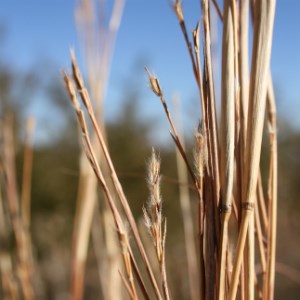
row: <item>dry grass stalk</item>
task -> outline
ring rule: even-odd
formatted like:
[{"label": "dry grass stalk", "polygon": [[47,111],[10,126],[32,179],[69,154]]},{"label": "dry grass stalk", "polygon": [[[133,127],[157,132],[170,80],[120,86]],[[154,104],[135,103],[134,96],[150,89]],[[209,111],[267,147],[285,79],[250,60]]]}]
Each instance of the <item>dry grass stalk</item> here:
[{"label": "dry grass stalk", "polygon": [[198,224],[199,246],[199,279],[200,299],[205,299],[205,278],[204,255],[204,196],[203,186],[204,180],[204,173],[207,172],[207,144],[205,136],[199,127],[195,134],[194,164],[195,162],[196,175],[198,182],[198,191],[199,196],[198,211]]},{"label": "dry grass stalk", "polygon": [[[110,64],[117,32],[122,16],[124,0],[114,0],[113,7],[110,17],[108,27],[105,22],[105,1],[80,0],[76,9],[76,21],[83,46],[86,60],[89,85],[92,97],[95,102],[95,109],[99,125],[105,136],[103,120],[103,101],[109,76]],[[97,193],[97,182],[89,163],[85,157],[85,153],[83,151],[80,157],[80,170],[77,205],[73,235],[71,292],[73,299],[81,299],[83,294],[85,269],[85,265],[89,243],[89,239],[92,223],[93,225],[93,232],[98,231],[98,236],[101,229],[93,221],[93,216],[100,212],[95,212],[95,205]],[[105,238],[103,242],[93,234],[92,237],[92,243],[95,249],[101,249],[102,256],[107,256],[107,259],[98,261],[98,268],[103,274],[106,264],[108,269],[105,276],[100,276],[100,281],[102,285],[102,291],[105,299],[115,298],[113,299],[121,299],[121,282],[117,271],[120,267],[118,252],[118,246],[117,237],[109,233],[113,220],[109,209],[104,203],[103,216],[103,231],[106,231]],[[96,138],[92,137],[92,144],[98,158],[102,156],[96,141]],[[102,164],[102,169],[106,166]],[[97,257],[101,256],[99,252]]]},{"label": "dry grass stalk", "polygon": [[22,188],[21,198],[22,208],[22,217],[25,225],[29,228],[30,224],[30,220],[31,202],[30,203],[31,197],[31,185],[32,171],[33,153],[32,148],[33,138],[33,134],[35,123],[33,118],[29,118],[27,122],[26,131],[26,136],[24,148],[24,163],[23,167]]},{"label": "dry grass stalk", "polygon": [[32,279],[32,264],[31,249],[28,235],[21,214],[18,194],[16,177],[15,154],[13,135],[13,120],[11,117],[7,117],[4,122],[3,129],[3,162],[4,172],[6,179],[6,191],[8,210],[13,233],[16,245],[16,262],[17,260],[16,271],[20,285],[22,296],[26,300],[34,299],[34,293]]},{"label": "dry grass stalk", "polygon": [[261,173],[259,173],[257,188],[258,210],[259,209],[262,221],[264,232],[266,234],[267,234],[268,224],[268,217],[266,209],[266,201],[265,201],[263,189],[262,184]]},{"label": "dry grass stalk", "polygon": [[222,50],[222,100],[221,141],[221,184],[222,206],[222,226],[220,243],[219,280],[219,288],[218,299],[223,300],[225,297],[225,279],[226,253],[228,242],[228,224],[230,216],[232,203],[231,205],[233,183],[234,163],[235,126],[235,87],[234,64],[234,40],[233,17],[232,5],[229,0],[224,1],[223,45]]},{"label": "dry grass stalk", "polygon": [[275,266],[276,260],[276,243],[277,221],[277,139],[276,110],[275,99],[271,75],[269,74],[268,88],[267,95],[268,112],[269,132],[270,154],[270,171],[269,184],[268,188],[270,201],[269,202],[268,214],[269,216],[268,239],[267,258],[268,256],[267,268],[267,272],[266,281],[264,285],[264,296],[268,299],[274,299]]},{"label": "dry grass stalk", "polygon": [[[179,151],[176,149],[176,161],[178,178],[179,182],[184,183],[179,185],[179,196],[181,208],[183,224],[185,243],[185,247],[187,260],[188,274],[188,279],[191,299],[199,299],[198,278],[197,259],[197,255],[195,241],[194,237],[193,216],[191,208],[191,202],[188,185],[188,175],[186,167],[183,160],[181,159]],[[173,100],[174,106],[176,113],[176,118],[179,129],[180,138],[184,149],[185,150],[184,136],[182,130],[182,122],[181,122],[179,105],[180,103],[178,98]]]},{"label": "dry grass stalk", "polygon": [[[234,0],[226,0],[224,4],[224,14],[218,12],[223,24],[221,141],[219,145],[217,131],[216,105],[210,44],[210,10],[208,0],[202,0],[202,12],[204,39],[203,51],[204,57],[204,79],[201,73],[199,33],[200,29],[199,23],[193,33],[193,49],[187,31],[181,2],[176,0],[173,7],[179,22],[190,57],[200,96],[202,115],[202,123],[196,134],[195,159],[195,173],[187,157],[182,139],[175,126],[158,79],[146,69],[149,79],[149,85],[154,94],[159,97],[170,125],[172,138],[192,179],[199,201],[199,275],[200,299],[235,299],[238,285],[240,284],[240,299],[254,300],[255,289],[259,298],[267,299],[273,296],[275,257],[276,217],[277,156],[276,125],[276,114],[274,101],[268,96],[270,139],[270,164],[268,196],[268,213],[266,212],[259,167],[270,57],[275,4],[275,0],[257,1],[255,6],[254,37],[250,84],[249,89],[248,66],[248,27],[249,1],[241,1],[239,11]],[[73,54],[72,59],[73,77],[77,90],[86,109],[110,175],[113,187],[104,186],[101,182],[101,171],[93,147],[84,136],[87,155],[106,194],[116,194],[120,201],[132,231],[157,299],[162,299],[134,219],[111,160],[105,141],[103,131],[97,119]],[[144,209],[144,217],[153,241],[161,279],[164,299],[169,299],[165,262],[165,247],[166,223],[163,224],[161,209],[159,159],[153,150],[149,171],[149,181],[150,197],[148,209]],[[135,299],[136,291],[133,285],[133,271],[145,298],[149,298],[129,245],[125,247],[126,236],[119,229],[119,236],[127,279],[121,274],[122,279],[131,299]],[[239,235],[233,264],[231,263],[234,247],[228,244],[228,239],[232,241],[228,227],[232,206],[234,210],[234,226],[238,227]],[[254,236],[254,225],[256,229],[257,241],[263,273],[264,271],[262,291],[254,269],[255,262],[254,257],[255,242]],[[267,235],[267,257],[265,253],[264,234]],[[81,123],[84,116],[81,112],[78,117]],[[219,204],[219,194],[221,190],[222,204]],[[212,2],[218,11],[217,1]],[[221,207],[222,221],[218,213]],[[115,223],[119,222],[115,216]]]},{"label": "dry grass stalk", "polygon": [[[137,295],[134,284],[133,280],[133,276],[131,266],[130,252],[129,248],[128,239],[123,221],[114,201],[111,193],[104,178],[103,174],[96,157],[95,152],[93,148],[87,127],[85,117],[83,112],[78,102],[76,95],[75,89],[71,81],[65,72],[64,74],[64,78],[66,85],[68,91],[70,96],[71,101],[77,116],[78,122],[82,133],[83,147],[98,180],[103,190],[105,195],[114,218],[115,225],[118,231],[120,244],[126,272],[128,277],[131,293],[136,297],[133,299],[137,299]],[[85,101],[86,105],[90,107],[90,102],[87,101],[88,94],[83,94],[86,95]]]},{"label": "dry grass stalk", "polygon": [[161,276],[163,293],[166,300],[170,299],[166,273],[165,254],[166,226],[166,220],[163,220],[162,213],[162,202],[160,190],[160,182],[161,178],[160,171],[160,159],[159,157],[152,148],[152,154],[149,162],[148,171],[148,178],[149,200],[147,204],[147,208],[143,208],[143,212],[146,226],[147,227],[153,242],[156,252],[156,254],[160,270]]},{"label": "dry grass stalk", "polygon": [[[118,233],[119,238],[121,246],[121,251],[125,268],[125,269],[129,283],[129,287],[131,297],[133,300],[138,299],[138,298],[134,282],[131,259],[129,243],[127,231],[122,228],[121,229]],[[124,279],[122,275],[122,280],[124,281],[125,277]]]},{"label": "dry grass stalk", "polygon": [[243,208],[244,208],[241,227],[239,235],[231,285],[229,293],[229,299],[235,299],[238,283],[238,279],[242,260],[242,256],[250,218],[253,212],[255,191],[257,186],[258,173],[259,169],[259,164],[263,125],[266,97],[268,74],[270,59],[275,8],[275,1],[257,1],[255,6],[254,39],[250,85],[249,104],[247,134],[247,143],[245,177],[245,183]]},{"label": "dry grass stalk", "polygon": [[[157,298],[161,299],[160,293],[145,251],[138,231],[136,223],[134,219],[130,208],[116,173],[101,131],[98,125],[90,100],[88,93],[83,83],[81,75],[74,55],[72,55],[72,64],[73,74],[74,80],[77,86],[77,89],[81,97],[82,102],[87,110],[100,146],[104,154],[104,158],[106,162],[110,172],[110,176],[114,186],[114,188],[120,201],[125,213],[132,231],[135,240],[147,271],[149,276],[150,281],[154,289]],[[70,92],[68,83],[67,86],[71,100],[73,97],[73,93]],[[78,104],[73,101],[73,105],[75,109]]]},{"label": "dry grass stalk", "polygon": [[149,78],[149,86],[153,93],[160,98],[162,104],[167,118],[171,127],[172,131],[173,132],[170,132],[172,138],[186,165],[188,171],[194,183],[196,188],[198,189],[197,185],[197,181],[192,168],[188,160],[178,133],[175,126],[169,110],[161,87],[158,79],[152,74],[150,72],[146,66],[145,69]]},{"label": "dry grass stalk", "polygon": [[215,8],[220,19],[223,21],[223,15],[221,10],[217,2],[217,0],[212,0],[212,2]]},{"label": "dry grass stalk", "polygon": [[[264,237],[262,233],[261,223],[260,220],[259,213],[257,207],[257,202],[254,211],[255,223],[255,227],[258,244],[258,246],[260,258],[261,265],[263,276],[264,277],[266,270],[266,259],[264,241]],[[264,279],[263,280],[264,282]]]},{"label": "dry grass stalk", "polygon": [[193,52],[192,45],[189,39],[187,30],[186,25],[184,19],[183,11],[182,6],[181,0],[175,0],[173,6],[174,11],[177,17],[183,34],[188,50],[192,64],[194,75],[196,79],[198,75],[198,74],[195,60]]},{"label": "dry grass stalk", "polygon": [[214,205],[213,203],[214,211],[214,219],[216,240],[218,244],[219,236],[219,217],[218,212],[219,202],[220,184],[219,169],[218,140],[217,131],[216,110],[214,90],[214,85],[212,69],[211,47],[210,49],[211,41],[210,32],[209,9],[209,4],[207,0],[202,0],[201,4],[202,8],[203,21],[204,37],[204,47],[205,77],[207,105],[207,133],[209,153],[209,159],[211,166],[211,172],[213,189]]}]

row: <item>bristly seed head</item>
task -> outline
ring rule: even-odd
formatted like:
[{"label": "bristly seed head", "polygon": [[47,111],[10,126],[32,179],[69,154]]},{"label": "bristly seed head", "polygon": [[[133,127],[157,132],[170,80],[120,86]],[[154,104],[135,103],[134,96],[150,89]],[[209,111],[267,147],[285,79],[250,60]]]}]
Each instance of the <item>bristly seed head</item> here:
[{"label": "bristly seed head", "polygon": [[149,78],[149,86],[154,93],[159,97],[163,96],[162,95],[162,93],[159,81],[153,74],[152,75],[146,66],[145,65],[145,69]]}]

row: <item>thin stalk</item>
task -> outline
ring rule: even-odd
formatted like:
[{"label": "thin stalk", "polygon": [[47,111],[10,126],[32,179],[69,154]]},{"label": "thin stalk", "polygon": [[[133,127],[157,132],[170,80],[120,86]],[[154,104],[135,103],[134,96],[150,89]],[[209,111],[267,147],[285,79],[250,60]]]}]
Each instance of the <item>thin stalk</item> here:
[{"label": "thin stalk", "polygon": [[217,131],[216,110],[212,70],[211,51],[210,27],[209,22],[209,5],[207,0],[202,0],[203,27],[204,29],[204,46],[205,68],[207,84],[207,99],[208,115],[207,115],[210,126],[207,128],[209,137],[209,143],[211,156],[212,166],[213,189],[214,205],[215,230],[216,240],[219,241],[219,216],[218,212],[219,202],[220,182],[219,171],[218,139]]},{"label": "thin stalk", "polygon": [[3,166],[6,179],[6,189],[8,210],[10,217],[16,246],[17,260],[17,273],[21,288],[22,296],[26,300],[30,300],[35,299],[32,281],[32,263],[31,250],[29,241],[29,237],[26,231],[21,214],[18,194],[17,187],[14,143],[13,138],[13,120],[11,117],[7,117],[4,122],[3,131]]},{"label": "thin stalk", "polygon": [[268,216],[266,208],[266,203],[263,190],[262,184],[261,173],[259,172],[258,182],[257,187],[257,191],[258,207],[262,220],[263,228],[264,233],[267,234],[269,223]]},{"label": "thin stalk", "polygon": [[200,300],[205,299],[205,275],[204,252],[204,214],[205,210],[204,205],[204,191],[203,184],[205,175],[207,172],[207,141],[205,135],[199,126],[195,134],[195,142],[194,157],[195,169],[197,174],[198,186],[199,190],[198,192],[199,196],[198,203],[198,227],[199,249],[199,278]]},{"label": "thin stalk", "polygon": [[[195,240],[194,239],[193,214],[192,214],[189,191],[187,184],[182,184],[184,185],[179,185],[179,197],[181,209],[183,224],[185,243],[186,256],[187,260],[188,273],[188,277],[189,287],[191,295],[191,299],[199,299],[198,284],[197,260]],[[176,147],[176,156],[178,180],[184,183],[188,183],[188,175],[186,167],[182,159],[179,152]],[[180,138],[185,151],[184,135],[182,133],[182,124],[180,116],[179,103],[175,103],[178,105],[174,105],[176,111],[177,123],[179,126]]]},{"label": "thin stalk", "polygon": [[72,56],[73,70],[73,76],[82,101],[84,105],[87,110],[100,145],[104,155],[104,158],[107,163],[110,173],[113,184],[118,196],[127,218],[140,253],[156,295],[157,299],[161,299],[160,291],[159,290],[150,264],[144,248],[138,231],[136,223],[131,210],[120,183],[113,164],[106,145],[104,138],[96,120],[92,106],[89,97],[87,90],[84,86],[80,72],[78,68],[76,60],[73,54]]},{"label": "thin stalk", "polygon": [[277,143],[276,112],[276,108],[274,92],[272,82],[271,75],[269,75],[268,90],[267,96],[268,110],[269,131],[270,149],[270,169],[271,169],[269,181],[269,185],[268,189],[270,194],[269,211],[269,217],[268,246],[267,253],[268,253],[267,276],[265,289],[267,290],[267,299],[273,300],[274,296],[275,269],[276,257],[276,244],[277,222]]},{"label": "thin stalk", "polygon": [[131,282],[131,291],[134,296],[136,293],[133,283],[133,278],[131,270],[131,262],[130,255],[131,251],[128,242],[128,238],[124,237],[125,229],[122,219],[114,201],[111,193],[104,178],[102,171],[98,163],[95,152],[93,148],[87,127],[85,117],[83,112],[78,103],[76,96],[75,90],[68,76],[64,72],[64,78],[66,85],[68,91],[70,96],[71,101],[77,116],[78,123],[80,127],[82,134],[83,147],[89,161],[106,197],[109,207],[110,207],[119,236],[119,241],[124,255],[123,256],[126,271]]},{"label": "thin stalk", "polygon": [[197,68],[193,51],[192,45],[189,38],[186,27],[184,17],[182,6],[180,0],[175,0],[174,3],[173,8],[179,22],[184,38],[186,45],[188,49],[189,55],[191,60],[193,71],[195,77],[198,84],[198,79],[197,81],[198,75]]},{"label": "thin stalk", "polygon": [[222,12],[217,2],[217,0],[212,0],[212,2],[214,6],[221,21],[223,21],[223,17]]},{"label": "thin stalk", "polygon": [[125,287],[126,291],[127,291],[129,296],[131,300],[135,300],[137,299],[136,297],[131,290],[131,288],[124,275],[119,271],[119,274]]},{"label": "thin stalk", "polygon": [[224,17],[223,34],[222,57],[222,93],[221,144],[221,171],[220,175],[221,183],[222,205],[222,218],[219,261],[219,275],[218,284],[219,288],[218,295],[218,299],[221,300],[225,299],[225,286],[226,252],[228,245],[228,223],[230,218],[233,182],[234,164],[235,127],[235,108],[234,59],[234,39],[233,16],[232,6],[229,0],[224,0]]},{"label": "thin stalk", "polygon": [[22,208],[22,215],[23,221],[26,227],[29,229],[31,216],[30,217],[31,207],[31,185],[32,173],[33,151],[32,147],[33,139],[34,123],[34,119],[30,118],[27,122],[26,131],[26,138],[24,146],[24,163],[23,167],[22,188],[21,198]]},{"label": "thin stalk", "polygon": [[[77,5],[75,13],[77,27],[86,60],[87,71],[90,90],[95,103],[96,116],[100,127],[105,133],[102,115],[103,115],[103,100],[105,96],[109,76],[114,44],[122,16],[124,0],[114,0],[111,13],[107,22],[106,18],[105,1],[84,0],[80,0]],[[77,208],[75,218],[73,235],[72,256],[71,287],[71,294],[73,299],[82,299],[84,287],[85,268],[89,245],[89,241],[97,194],[97,181],[85,156],[84,150],[80,155],[80,171],[77,202]],[[104,299],[108,299],[112,298],[119,299],[121,295],[120,287],[122,282],[116,271],[120,268],[120,263],[119,258],[116,254],[119,250],[115,235],[105,234],[104,248],[96,244],[99,239],[95,239],[95,235],[92,235],[92,243],[95,248],[100,248],[104,254],[111,257],[106,261],[108,270],[104,268],[102,262],[98,261],[98,269],[107,271],[107,276],[100,278]],[[103,223],[104,230],[110,230],[113,223],[112,217],[110,211],[105,201],[103,211],[105,217]],[[97,158],[102,157],[96,138],[92,136],[92,144]],[[99,226],[94,226],[94,231],[100,231]],[[100,160],[103,168],[105,168],[105,164]]]},{"label": "thin stalk", "polygon": [[254,210],[255,222],[255,227],[256,231],[257,241],[261,263],[261,265],[263,276],[264,277],[266,270],[266,259],[264,243],[264,238],[262,232],[261,223],[258,210],[256,206]]}]

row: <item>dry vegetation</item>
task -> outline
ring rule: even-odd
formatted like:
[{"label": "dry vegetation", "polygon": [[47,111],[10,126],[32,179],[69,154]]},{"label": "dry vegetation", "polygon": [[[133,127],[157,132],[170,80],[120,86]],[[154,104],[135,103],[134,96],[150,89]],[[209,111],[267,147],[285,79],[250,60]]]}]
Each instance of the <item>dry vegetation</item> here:
[{"label": "dry vegetation", "polygon": [[[190,35],[187,30],[181,1],[176,0],[173,6],[190,58],[192,69],[199,92],[199,103],[202,112],[201,121],[195,133],[194,148],[194,159],[190,159],[185,149],[183,138],[171,114],[159,80],[146,68],[150,89],[159,99],[171,129],[170,134],[177,149],[177,161],[179,182],[190,180],[194,195],[197,199],[197,211],[192,211],[190,200],[182,184],[180,193],[187,261],[189,294],[190,299],[274,299],[276,248],[277,200],[277,155],[276,110],[270,66],[275,1],[224,0],[222,13],[216,1],[201,0],[202,11],[201,20]],[[83,299],[84,281],[90,234],[97,258],[101,288],[104,299],[126,299],[125,290],[130,299],[173,299],[168,276],[167,223],[162,206],[160,162],[159,154],[153,149],[148,165],[148,178],[149,198],[147,204],[139,203],[144,215],[144,221],[152,242],[147,242],[135,219],[117,173],[108,148],[103,116],[102,104],[109,71],[109,61],[122,13],[123,1],[115,0],[109,25],[104,32],[103,48],[99,55],[99,44],[92,41],[100,30],[95,26],[92,1],[82,1],[77,13],[79,28],[88,46],[85,50],[88,69],[88,89],[85,84],[73,52],[71,53],[72,65],[70,74],[63,72],[64,81],[78,121],[82,144],[77,204],[73,232],[70,299]],[[33,264],[29,231],[30,221],[30,168],[32,160],[30,149],[30,132],[25,154],[24,176],[20,210],[14,171],[13,146],[9,132],[11,127],[8,119],[3,128],[3,175],[6,179],[6,190],[8,211],[16,242],[16,266],[18,283],[10,277],[13,272],[9,255],[1,254],[1,265],[2,287],[6,291],[7,299],[18,299],[20,294],[26,299],[34,299],[32,276]],[[221,119],[219,125],[216,110],[215,85],[212,66],[210,9],[216,9],[223,23],[221,99]],[[267,179],[261,181],[260,161],[264,126],[267,127],[269,143],[269,170]],[[253,18],[253,43],[250,66],[248,66],[248,19],[251,14]],[[97,184],[100,185],[106,204],[101,206],[104,221],[98,222],[100,215],[97,199]],[[267,184],[265,194],[262,184],[265,180]],[[116,229],[114,234],[111,227]]]}]

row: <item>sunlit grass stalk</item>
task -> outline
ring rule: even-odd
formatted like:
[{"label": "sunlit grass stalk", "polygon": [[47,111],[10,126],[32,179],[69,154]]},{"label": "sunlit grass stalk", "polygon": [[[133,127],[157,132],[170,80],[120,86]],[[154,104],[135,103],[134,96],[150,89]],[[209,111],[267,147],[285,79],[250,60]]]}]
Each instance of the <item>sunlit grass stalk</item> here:
[{"label": "sunlit grass stalk", "polygon": [[[199,299],[198,279],[197,256],[195,241],[194,236],[193,216],[191,206],[191,202],[188,185],[188,176],[186,166],[184,163],[178,150],[176,148],[176,162],[178,178],[179,182],[184,183],[179,185],[179,197],[182,215],[184,233],[185,245],[186,256],[187,260],[188,274],[188,278],[189,288],[191,299]],[[176,116],[177,125],[179,129],[180,138],[185,151],[184,135],[182,129],[182,124],[180,116],[180,103],[178,98],[173,99]]]},{"label": "sunlit grass stalk", "polygon": [[[80,106],[76,96],[76,92],[74,86],[69,78],[65,72],[64,74],[64,78],[66,85],[72,104],[77,116],[78,123],[80,127],[82,134],[83,148],[99,182],[102,188],[105,195],[114,218],[115,225],[117,229],[119,236],[119,240],[123,256],[124,263],[127,274],[132,295],[134,295],[137,300],[137,296],[133,280],[131,265],[131,261],[129,253],[129,249],[128,238],[126,238],[126,232],[125,227],[120,214],[111,194],[96,157],[96,155],[92,145],[84,114]],[[89,94],[86,94],[85,102],[87,99]]]},{"label": "sunlit grass stalk", "polygon": [[244,247],[249,223],[254,206],[254,197],[257,185],[262,138],[263,125],[265,108],[267,86],[272,40],[272,36],[275,8],[275,1],[272,0],[268,1],[257,1],[255,6],[254,37],[250,83],[248,115],[247,137],[246,148],[245,188],[243,194],[243,212],[241,228],[239,234],[232,279],[229,294],[229,300],[235,300],[238,283],[239,274],[242,261]]},{"label": "sunlit grass stalk", "polygon": [[211,171],[213,190],[213,196],[214,200],[213,207],[215,230],[216,240],[217,244],[216,250],[218,250],[219,232],[219,224],[220,224],[218,207],[219,207],[220,180],[219,173],[219,168],[218,141],[216,109],[215,99],[214,84],[212,67],[211,46],[210,28],[209,13],[209,4],[207,0],[202,0],[201,3],[202,11],[202,15],[204,35],[204,67],[205,73],[204,77],[207,102],[207,134],[209,151],[208,151],[211,163]]},{"label": "sunlit grass stalk", "polygon": [[201,128],[198,128],[195,135],[194,160],[199,189],[198,210],[198,224],[199,246],[199,279],[200,299],[205,299],[205,277],[204,256],[204,196],[203,184],[204,180],[204,173],[207,172],[207,147],[205,135],[201,132]]},{"label": "sunlit grass stalk", "polygon": [[269,135],[270,151],[270,171],[268,185],[269,203],[268,212],[269,217],[268,238],[267,236],[268,241],[267,254],[268,259],[267,266],[267,273],[266,282],[264,288],[264,294],[267,299],[273,300],[274,296],[275,269],[276,255],[276,244],[277,222],[277,135],[276,112],[276,108],[275,99],[271,75],[269,75],[268,90],[267,94],[268,114]]},{"label": "sunlit grass stalk", "polygon": [[257,187],[257,195],[258,205],[257,209],[259,210],[262,222],[263,228],[262,226],[264,234],[267,235],[268,226],[269,226],[268,216],[266,208],[266,203],[265,199],[264,194],[262,183],[261,173],[259,172]]},{"label": "sunlit grass stalk", "polygon": [[110,176],[119,199],[124,210],[124,212],[127,218],[140,253],[144,264],[146,268],[151,283],[153,287],[157,298],[161,300],[161,296],[150,264],[143,245],[138,231],[137,226],[128,203],[117,175],[108,150],[101,131],[99,127],[93,110],[87,90],[83,83],[82,77],[75,58],[74,54],[72,54],[72,62],[73,76],[79,93],[83,104],[87,111],[91,121],[97,138],[100,146],[103,152],[104,158],[106,162],[110,172]]},{"label": "sunlit grass stalk", "polygon": [[261,223],[259,215],[259,212],[257,206],[257,202],[254,210],[255,224],[255,228],[257,239],[257,241],[259,253],[261,265],[263,277],[263,282],[266,270],[266,258],[264,242],[264,237],[262,232]]},{"label": "sunlit grass stalk", "polygon": [[[77,207],[75,217],[73,235],[72,260],[71,281],[71,290],[72,298],[77,299],[82,299],[84,288],[85,267],[88,251],[91,226],[93,226],[93,232],[91,241],[95,251],[100,249],[102,253],[97,253],[96,258],[107,256],[109,259],[101,260],[98,259],[98,270],[107,272],[105,276],[100,276],[100,282],[104,299],[117,298],[121,298],[121,282],[117,271],[120,265],[118,253],[118,247],[117,236],[110,234],[105,234],[103,241],[96,237],[95,231],[98,231],[98,238],[101,230],[109,232],[113,223],[112,217],[110,211],[105,202],[102,211],[103,217],[102,228],[93,221],[93,216],[98,212],[94,213],[97,195],[97,181],[91,168],[89,163],[85,157],[84,151],[82,151],[80,157],[80,170],[77,200]],[[76,23],[85,55],[89,86],[92,97],[95,102],[95,107],[97,120],[101,129],[105,134],[105,130],[103,121],[103,101],[107,86],[114,44],[122,16],[124,1],[120,0],[113,1],[112,12],[106,25],[106,18],[105,1],[83,0],[79,0],[75,12]],[[102,157],[96,138],[92,136],[92,144],[96,154],[97,158]],[[106,174],[105,165],[99,160],[104,172]]]},{"label": "sunlit grass stalk", "polygon": [[197,190],[198,190],[197,185],[197,181],[195,175],[191,166],[189,162],[183,146],[178,133],[175,126],[173,119],[171,115],[167,104],[161,87],[158,78],[151,74],[147,67],[145,67],[149,80],[149,86],[152,91],[160,100],[163,106],[166,116],[171,127],[172,131],[170,131],[171,136],[186,165],[189,174]]},{"label": "sunlit grass stalk", "polygon": [[223,43],[222,48],[222,105],[221,128],[221,171],[220,175],[221,183],[222,207],[222,218],[219,261],[218,265],[219,269],[218,290],[218,299],[221,300],[225,298],[225,284],[226,254],[228,243],[228,224],[230,216],[232,203],[231,205],[233,183],[234,163],[235,126],[235,86],[234,82],[235,78],[234,73],[234,39],[233,16],[232,6],[229,0],[224,1]]}]

